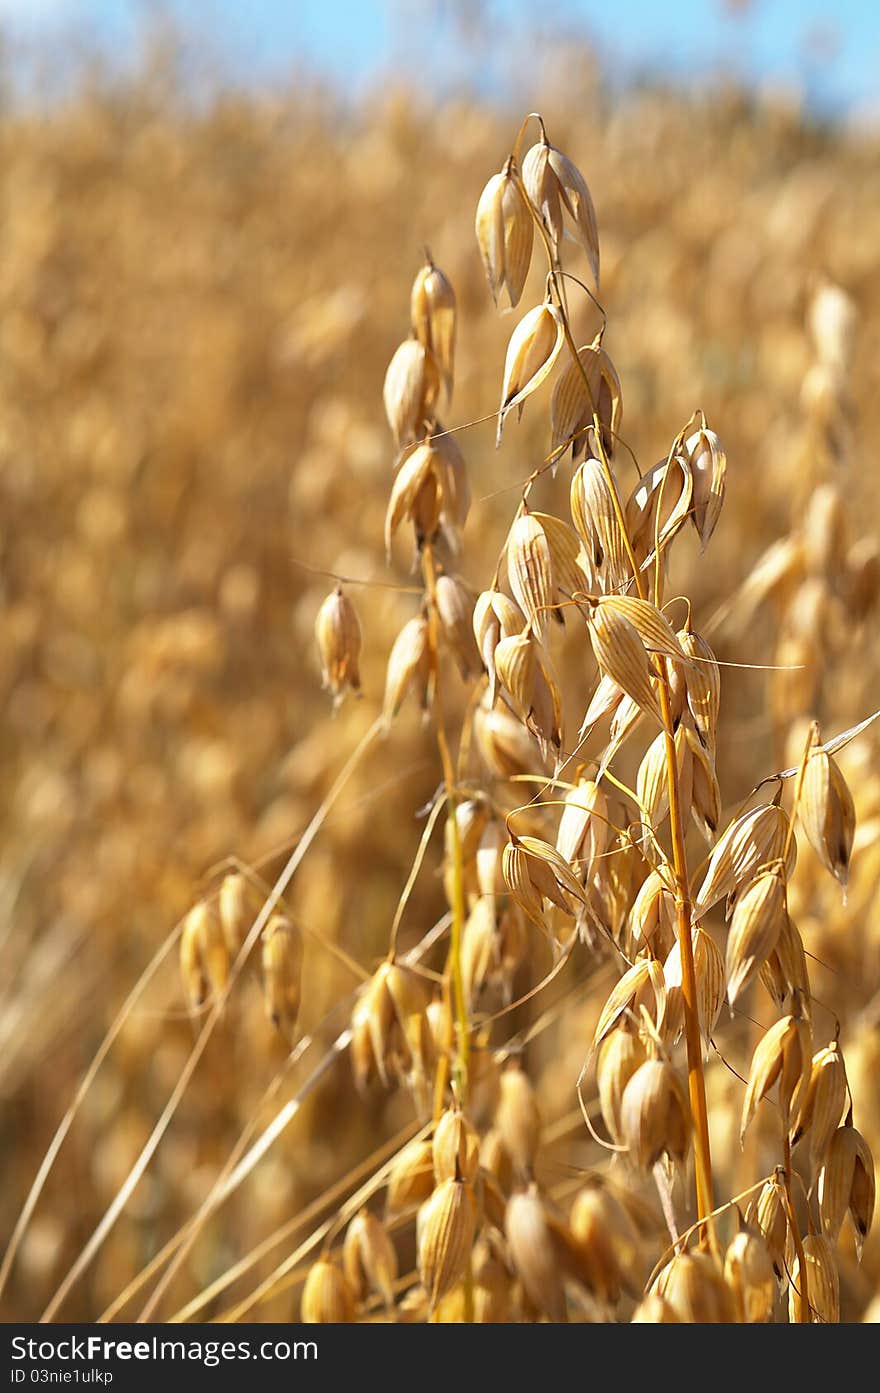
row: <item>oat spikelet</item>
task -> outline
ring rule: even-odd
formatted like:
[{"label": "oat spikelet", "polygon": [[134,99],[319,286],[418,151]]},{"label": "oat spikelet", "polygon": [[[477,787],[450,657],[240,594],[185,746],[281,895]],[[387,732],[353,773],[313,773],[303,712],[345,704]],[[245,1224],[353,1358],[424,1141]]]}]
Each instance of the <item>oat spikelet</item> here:
[{"label": "oat spikelet", "polygon": [[493,300],[497,307],[505,294],[510,308],[514,308],[521,298],[531,259],[534,233],[533,219],[514,173],[514,162],[510,160],[503,171],[490,179],[481,194],[476,211],[475,232]]},{"label": "oat spikelet", "polygon": [[415,337],[404,341],[394,353],[385,376],[383,395],[387,419],[398,446],[402,447],[414,441],[423,434],[439,394],[440,376],[432,354]]},{"label": "oat spikelet", "polygon": [[692,522],[704,549],[711,537],[720,515],[724,497],[726,469],[726,455],[716,434],[704,426],[686,438],[684,447],[686,458],[693,477]]},{"label": "oat spikelet", "polygon": [[588,448],[596,448],[594,416],[599,419],[602,447],[607,455],[612,454],[622,418],[622,396],[620,380],[612,362],[597,338],[593,343],[578,350],[579,365],[572,362],[562,372],[552,394],[550,411],[551,429],[551,447],[554,451],[570,443],[574,463],[583,456]]},{"label": "oat spikelet", "polygon": [[506,1206],[505,1231],[513,1264],[533,1305],[555,1322],[564,1323],[568,1320],[564,1281],[566,1251],[561,1222],[546,1206],[535,1185],[531,1185],[527,1191],[513,1195]]},{"label": "oat spikelet", "polygon": [[430,671],[430,656],[428,644],[428,624],[423,614],[408,621],[401,630],[394,642],[389,658],[387,670],[384,704],[385,720],[389,721],[396,715],[408,693],[414,691],[423,707],[427,706]]},{"label": "oat spikelet", "polygon": [[655,1284],[655,1291],[670,1304],[680,1321],[687,1323],[734,1323],[736,1318],[732,1294],[727,1286],[719,1269],[710,1255],[702,1252],[678,1253],[660,1273]]},{"label": "oat spikelet", "polygon": [[822,1157],[841,1121],[846,1105],[848,1091],[845,1065],[836,1039],[814,1054],[809,1077],[792,1134],[792,1144],[796,1143],[805,1133],[809,1132],[811,1158],[813,1162]]},{"label": "oat spikelet", "polygon": [[434,1189],[434,1173],[432,1143],[428,1140],[410,1142],[398,1155],[389,1171],[386,1193],[386,1204],[389,1213],[397,1213],[428,1198]]},{"label": "oat spikelet", "polygon": [[413,525],[417,548],[434,538],[440,521],[442,501],[435,465],[436,452],[430,442],[424,442],[410,451],[401,464],[395,476],[386,512],[384,535],[386,552],[390,558],[393,537],[402,523],[408,519]]},{"label": "oat spikelet", "polygon": [[479,1164],[480,1141],[476,1132],[458,1107],[452,1106],[441,1115],[435,1127],[432,1150],[434,1173],[437,1184],[450,1180],[455,1180],[472,1182],[476,1177]]},{"label": "oat spikelet", "polygon": [[515,603],[497,589],[481,592],[475,603],[473,617],[474,636],[489,678],[488,698],[490,706],[494,705],[497,689],[497,679],[495,667],[495,653],[501,639],[510,637],[521,632],[526,623],[525,617]]},{"label": "oat spikelet", "polygon": [[855,809],[848,785],[835,760],[818,746],[812,750],[807,763],[799,808],[799,816],[809,841],[825,867],[846,890],[850,858],[855,830]]},{"label": "oat spikelet", "polygon": [[784,919],[787,913],[785,878],[781,862],[775,864],[757,875],[738,899],[732,918],[726,948],[727,970],[727,995],[732,1008],[735,1004],[745,987],[776,947]]},{"label": "oat spikelet", "polygon": [[875,1173],[872,1152],[861,1134],[849,1123],[835,1130],[828,1145],[819,1174],[817,1190],[823,1231],[833,1240],[837,1239],[847,1213],[854,1231],[857,1253],[860,1261],[865,1238],[871,1227],[875,1202]]},{"label": "oat spikelet", "polygon": [[507,543],[507,566],[509,583],[515,599],[538,637],[544,638],[551,613],[556,613],[557,620],[562,617],[552,609],[557,600],[550,547],[547,536],[540,522],[533,513],[521,513],[512,526]]},{"label": "oat spikelet", "polygon": [[241,872],[233,872],[226,875],[221,884],[218,896],[218,911],[224,938],[230,958],[237,954],[244,940],[251,916],[248,907],[248,882]]},{"label": "oat spikelet", "polygon": [[810,1033],[808,1024],[792,1015],[786,1015],[772,1025],[757,1045],[752,1059],[742,1113],[741,1139],[749,1126],[758,1104],[779,1080],[778,1100],[784,1127],[788,1127],[793,1104],[797,1102],[800,1089],[804,1086],[809,1075],[811,1060]]},{"label": "oat spikelet", "polygon": [[276,914],[271,917],[262,934],[263,991],[267,1017],[290,1045],[294,1042],[295,1028],[301,1002],[302,940],[300,932],[285,915]]},{"label": "oat spikelet", "polygon": [[639,635],[632,623],[617,610],[598,602],[591,607],[589,629],[593,650],[601,673],[614,681],[642,712],[650,715],[662,726],[662,718],[658,699],[652,680],[652,671],[647,652]]},{"label": "oat spikelet", "polygon": [[355,1319],[355,1299],[342,1269],[330,1257],[321,1257],[310,1269],[303,1287],[300,1317],[304,1323],[352,1323]]},{"label": "oat spikelet", "polygon": [[690,1112],[686,1094],[675,1070],[667,1060],[648,1059],[633,1074],[627,1083],[621,1101],[621,1129],[632,1159],[642,1170],[649,1171],[664,1154],[679,1162],[683,1161],[688,1151],[691,1129]]},{"label": "oat spikelet", "polygon": [[640,1035],[621,1026],[610,1031],[601,1042],[597,1059],[596,1070],[597,1085],[602,1116],[611,1138],[618,1144],[623,1144],[623,1133],[621,1117],[621,1104],[625,1088],[631,1077],[647,1058],[645,1046]]},{"label": "oat spikelet", "polygon": [[522,177],[529,198],[539,212],[545,228],[552,240],[556,253],[560,252],[565,231],[564,220],[566,214],[571,223],[571,234],[586,252],[595,284],[599,284],[599,241],[595,210],[585,178],[571,160],[558,149],[543,139],[527,152],[522,164]]},{"label": "oat spikelet", "polygon": [[343,1268],[347,1282],[357,1301],[362,1303],[371,1291],[380,1296],[388,1310],[394,1305],[394,1283],[397,1277],[398,1268],[396,1251],[384,1226],[376,1216],[364,1208],[357,1213],[348,1225],[343,1246]]},{"label": "oat spikelet", "polygon": [[801,1273],[798,1258],[794,1256],[791,1267],[791,1278],[789,1290],[789,1323],[794,1324],[801,1320],[802,1304],[807,1303],[810,1322],[827,1323],[838,1323],[840,1318],[840,1300],[839,1277],[835,1254],[826,1236],[810,1233],[803,1239],[805,1271]]},{"label": "oat spikelet", "polygon": [[[631,570],[625,545],[618,522],[613,499],[604,468],[598,459],[588,458],[578,468],[573,476],[570,491],[570,509],[574,526],[583,544],[600,588],[607,592],[616,590],[624,583]],[[613,473],[611,477],[621,514],[622,505]]]},{"label": "oat spikelet", "polygon": [[[718,841],[711,855],[703,881],[694,902],[694,916],[700,917],[722,898],[729,895],[752,878],[761,865],[780,859],[784,848],[789,821],[785,811],[776,804],[764,804],[745,813],[729,825]],[[796,841],[792,837],[785,868],[786,876],[791,876],[796,858]]]},{"label": "oat spikelet", "polygon": [[500,445],[505,418],[515,406],[519,420],[525,399],[540,387],[555,366],[564,341],[564,333],[561,315],[554,305],[545,303],[530,310],[519,323],[511,336],[507,349],[497,427],[496,445]]},{"label": "oat spikelet", "polygon": [[180,964],[181,974],[190,1009],[194,1010],[203,1005],[210,992],[216,995],[223,991],[228,980],[229,952],[218,917],[213,908],[204,901],[199,901],[186,916],[181,934],[180,949]]},{"label": "oat spikelet", "polygon": [[418,340],[433,357],[443,379],[447,400],[451,400],[452,392],[456,322],[456,299],[452,285],[448,278],[429,258],[416,276],[411,293],[411,321],[413,330]]},{"label": "oat spikelet", "polygon": [[457,575],[443,574],[436,579],[436,607],[442,635],[450,652],[454,658],[464,681],[476,675],[481,670],[475,643],[473,623],[475,596],[469,586]]},{"label": "oat spikelet", "polygon": [[772,1321],[776,1289],[776,1277],[772,1258],[766,1240],[758,1233],[743,1229],[733,1238],[726,1251],[724,1261],[725,1281],[733,1293],[741,1321],[748,1323],[766,1323]]},{"label": "oat spikelet", "polygon": [[687,703],[698,735],[705,748],[714,755],[716,747],[721,685],[720,670],[715,654],[705,639],[688,628],[678,632],[676,636],[683,653],[692,661],[686,670]]},{"label": "oat spikelet", "polygon": [[502,1072],[500,1081],[501,1091],[494,1121],[502,1143],[518,1175],[523,1178],[530,1178],[540,1141],[542,1122],[541,1112],[535,1092],[527,1075],[517,1063],[513,1063]]},{"label": "oat spikelet", "polygon": [[418,1264],[420,1278],[432,1306],[456,1284],[464,1274],[476,1231],[477,1205],[471,1184],[450,1179],[440,1183],[419,1211],[417,1232]]},{"label": "oat spikelet", "polygon": [[362,644],[361,626],[354,606],[339,584],[323,602],[317,616],[315,630],[321,661],[323,686],[332,692],[335,707],[339,705],[348,691],[360,692],[359,662]]}]

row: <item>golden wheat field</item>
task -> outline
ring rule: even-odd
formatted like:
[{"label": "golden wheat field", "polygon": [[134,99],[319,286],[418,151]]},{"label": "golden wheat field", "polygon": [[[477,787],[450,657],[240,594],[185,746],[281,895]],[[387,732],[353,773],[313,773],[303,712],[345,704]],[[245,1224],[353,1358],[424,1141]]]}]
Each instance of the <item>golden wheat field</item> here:
[{"label": "golden wheat field", "polygon": [[880,722],[834,745],[879,708],[880,134],[819,124],[793,104],[727,89],[699,95],[635,88],[613,99],[573,59],[570,83],[543,80],[529,100],[545,123],[475,100],[430,101],[403,82],[351,108],[317,89],[274,95],[219,89],[201,108],[187,105],[159,69],[110,85],[85,79],[47,113],[12,103],[0,116],[4,214],[0,230],[0,1242],[4,1320],[860,1321],[880,1316],[880,1244],[871,1222],[880,1126]]}]

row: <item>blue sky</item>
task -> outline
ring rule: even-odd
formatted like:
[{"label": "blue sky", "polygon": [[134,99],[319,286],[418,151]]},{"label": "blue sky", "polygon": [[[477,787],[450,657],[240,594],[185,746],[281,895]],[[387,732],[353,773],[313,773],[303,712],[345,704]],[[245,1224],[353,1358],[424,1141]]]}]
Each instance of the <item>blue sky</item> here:
[{"label": "blue sky", "polygon": [[[532,0],[333,0],[165,0],[157,6],[150,0],[0,0],[0,22],[14,38],[24,38],[47,53],[75,28],[87,30],[106,51],[123,61],[135,51],[144,20],[150,9],[163,8],[206,37],[212,51],[240,77],[256,81],[279,80],[302,68],[317,70],[355,94],[378,85],[390,72],[423,60],[442,85],[478,84],[490,91],[505,91],[516,71],[526,72],[526,25],[537,17],[548,30],[560,24],[592,36],[609,71],[620,77],[648,71],[686,82],[724,68],[757,83],[802,87],[816,106],[845,114],[880,111],[880,3],[870,0],[670,0],[544,0],[537,7]],[[482,32],[492,40],[489,50],[462,40],[461,15],[482,16]]]}]

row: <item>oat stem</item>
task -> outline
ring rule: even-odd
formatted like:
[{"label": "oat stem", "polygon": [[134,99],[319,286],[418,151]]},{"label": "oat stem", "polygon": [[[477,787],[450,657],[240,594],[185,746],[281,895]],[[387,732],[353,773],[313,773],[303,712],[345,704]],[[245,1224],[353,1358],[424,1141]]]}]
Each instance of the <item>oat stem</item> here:
[{"label": "oat stem", "polygon": [[[446,969],[451,985],[451,1004],[454,1008],[458,1050],[459,1090],[462,1100],[466,1100],[469,1059],[469,1033],[461,957],[461,944],[464,920],[464,890],[462,852],[456,813],[457,807],[456,776],[445,729],[440,668],[436,595],[436,570],[431,543],[425,543],[422,552],[423,571],[429,603],[429,640],[434,679],[434,707],[436,735],[447,795],[447,817],[452,865],[452,916],[449,952]],[[446,1072],[442,1056],[437,1075]],[[435,1094],[435,1110],[440,1089],[438,1084]]]}]

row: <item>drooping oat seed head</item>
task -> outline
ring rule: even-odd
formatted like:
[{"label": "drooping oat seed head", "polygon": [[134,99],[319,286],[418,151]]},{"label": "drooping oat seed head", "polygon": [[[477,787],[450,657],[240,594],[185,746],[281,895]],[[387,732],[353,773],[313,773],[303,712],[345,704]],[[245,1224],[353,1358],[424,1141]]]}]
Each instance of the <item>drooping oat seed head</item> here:
[{"label": "drooping oat seed head", "polygon": [[805,1133],[809,1132],[811,1160],[814,1164],[821,1158],[839,1126],[846,1106],[848,1093],[846,1070],[838,1041],[834,1040],[813,1055],[809,1078],[792,1132],[792,1144],[796,1143]]},{"label": "drooping oat seed head", "polygon": [[630,1215],[607,1185],[594,1182],[586,1185],[575,1197],[569,1219],[572,1235],[582,1254],[586,1284],[593,1295],[606,1306],[614,1307],[625,1289],[634,1297],[641,1291],[643,1278],[640,1238]]},{"label": "drooping oat seed head", "polygon": [[670,1304],[680,1321],[693,1324],[718,1323],[735,1323],[736,1317],[733,1296],[713,1258],[707,1252],[680,1252],[661,1270],[652,1289]]},{"label": "drooping oat seed head", "polygon": [[434,1189],[434,1173],[432,1143],[428,1140],[418,1140],[410,1143],[399,1153],[388,1174],[386,1197],[387,1210],[391,1214],[396,1214],[428,1198]]},{"label": "drooping oat seed head", "polygon": [[514,165],[511,159],[503,171],[490,179],[481,194],[476,211],[475,232],[493,300],[498,307],[504,295],[510,308],[514,308],[521,298],[531,259],[534,233],[533,219],[514,172]]},{"label": "drooping oat seed head", "polygon": [[[589,190],[583,175],[569,158],[558,149],[543,139],[528,151],[522,162],[522,178],[530,200],[538,211],[558,258],[566,231],[581,245],[587,256],[595,284],[599,285],[599,241],[595,210]],[[571,228],[565,226],[566,217]]]},{"label": "drooping oat seed head", "polygon": [[728,1000],[732,1008],[756,973],[776,948],[784,920],[787,916],[786,895],[786,880],[782,863],[775,862],[757,874],[738,898],[731,921],[726,950]]},{"label": "drooping oat seed head", "polygon": [[[780,859],[785,847],[789,821],[785,811],[775,803],[761,805],[743,814],[729,825],[716,844],[709,861],[704,878],[694,902],[694,917],[700,917],[721,899],[732,894],[749,882],[761,866]],[[796,859],[796,839],[791,837],[785,867],[786,876],[791,877]]]},{"label": "drooping oat seed head", "polygon": [[514,1061],[502,1072],[500,1080],[501,1090],[494,1122],[505,1150],[511,1159],[515,1173],[521,1180],[531,1177],[541,1137],[542,1120],[541,1111],[535,1091],[525,1071]]},{"label": "drooping oat seed head", "polygon": [[317,616],[315,630],[321,661],[323,686],[332,693],[335,707],[339,705],[348,691],[360,692],[360,678],[359,663],[362,644],[361,626],[354,606],[339,584],[323,602]]},{"label": "drooping oat seed head", "polygon": [[473,1245],[477,1219],[477,1204],[472,1186],[467,1182],[450,1179],[441,1182],[419,1210],[417,1236],[419,1274],[432,1308],[464,1275]]},{"label": "drooping oat seed head", "polygon": [[685,455],[693,477],[693,486],[691,520],[704,550],[717,525],[724,499],[726,468],[726,455],[716,433],[704,426],[689,436],[684,443]]},{"label": "drooping oat seed head", "polygon": [[417,274],[411,291],[411,324],[417,339],[433,357],[443,379],[447,400],[451,400],[453,379],[456,326],[456,297],[450,280],[433,262],[429,257]]},{"label": "drooping oat seed head", "polygon": [[789,1291],[789,1322],[795,1324],[801,1322],[803,1305],[807,1304],[810,1322],[836,1324],[840,1318],[840,1285],[836,1256],[828,1239],[823,1235],[811,1233],[803,1238],[804,1273],[801,1269],[796,1253],[792,1261]]},{"label": "drooping oat seed head", "polygon": [[263,992],[267,1017],[278,1030],[288,1045],[294,1044],[296,1023],[300,1009],[303,949],[301,933],[289,918],[281,914],[273,914],[262,933]]},{"label": "drooping oat seed head", "polygon": [[399,633],[392,647],[387,668],[384,704],[385,719],[388,723],[396,715],[409,691],[414,692],[423,708],[427,707],[431,666],[427,618],[420,614],[406,623]]},{"label": "drooping oat seed head", "polygon": [[781,1281],[786,1273],[786,1258],[789,1236],[788,1212],[781,1176],[781,1167],[779,1172],[764,1183],[756,1199],[750,1203],[746,1216],[746,1223],[760,1232],[766,1242],[776,1276]]},{"label": "drooping oat seed head", "polygon": [[676,636],[682,650],[691,661],[685,672],[688,706],[698,735],[703,745],[713,756],[716,748],[721,683],[719,666],[712,649],[705,639],[688,627],[678,632]]},{"label": "drooping oat seed head", "polygon": [[667,1060],[648,1059],[633,1074],[626,1085],[621,1102],[621,1130],[633,1163],[644,1171],[649,1171],[665,1155],[681,1164],[685,1160],[690,1143],[691,1123],[687,1097],[675,1069]]},{"label": "drooping oat seed head", "polygon": [[[726,983],[724,960],[713,938],[698,926],[692,930],[692,949],[697,990],[698,1014],[701,1032],[708,1043],[711,1039],[724,1002]],[[663,974],[666,990],[665,1010],[658,1028],[664,1040],[671,1043],[679,1039],[685,1024],[684,1009],[683,978],[680,945],[676,938],[664,963]]]},{"label": "drooping oat seed head", "polygon": [[190,1009],[194,1010],[203,1005],[209,994],[218,995],[226,988],[229,970],[229,953],[218,916],[214,908],[205,901],[200,901],[187,913],[182,930],[180,946],[180,965],[182,978]]},{"label": "drooping oat seed head", "polygon": [[501,592],[493,588],[482,592],[476,599],[473,616],[473,629],[478,648],[489,679],[488,698],[490,705],[494,706],[497,690],[497,678],[495,664],[495,653],[500,640],[521,632],[527,621],[517,605]]},{"label": "drooping oat seed head", "polygon": [[648,654],[636,628],[619,610],[607,606],[600,600],[591,606],[589,617],[589,634],[595,657],[601,673],[614,681],[642,712],[649,715],[662,726],[662,718]]},{"label": "drooping oat seed head", "polygon": [[437,579],[435,592],[437,611],[442,636],[460,671],[462,678],[466,680],[476,675],[481,668],[475,642],[473,623],[475,594],[459,575],[442,574]]},{"label": "drooping oat seed head", "polygon": [[480,1142],[478,1134],[464,1115],[460,1107],[452,1105],[440,1116],[435,1127],[433,1142],[433,1161],[435,1180],[437,1184],[450,1180],[474,1182],[479,1165]]},{"label": "drooping oat seed head", "polygon": [[764,1098],[778,1081],[778,1100],[784,1128],[788,1128],[793,1109],[798,1104],[800,1091],[806,1086],[810,1071],[812,1055],[810,1032],[808,1022],[790,1013],[773,1024],[763,1036],[754,1050],[742,1112],[741,1139],[749,1126],[759,1102]]},{"label": "drooping oat seed head", "polygon": [[528,625],[524,633],[500,640],[495,651],[495,668],[514,710],[538,741],[546,758],[550,746],[558,749],[562,742],[562,705],[560,693],[547,652]]},{"label": "drooping oat seed head", "polygon": [[384,381],[383,394],[386,416],[397,445],[401,448],[413,442],[425,433],[439,395],[440,385],[440,373],[432,353],[416,338],[409,338],[399,345],[389,364]]},{"label": "drooping oat seed head", "polygon": [[381,1297],[388,1310],[394,1305],[394,1285],[398,1271],[396,1250],[382,1222],[366,1208],[362,1208],[350,1222],[347,1228],[342,1251],[344,1274],[357,1303],[363,1302],[371,1292]]},{"label": "drooping oat seed head", "polygon": [[616,494],[619,512],[622,512],[622,503],[613,473],[611,474],[612,492],[603,464],[597,459],[589,457],[579,465],[573,476],[570,491],[570,508],[573,524],[583,544],[592,569],[592,575],[599,590],[607,593],[619,589],[632,572],[624,540],[621,534],[613,498]]},{"label": "drooping oat seed head", "polygon": [[846,890],[856,822],[854,803],[847,783],[835,760],[819,746],[811,751],[807,763],[799,807],[799,817],[808,839],[825,867]]},{"label": "drooping oat seed head", "polygon": [[251,917],[248,907],[249,888],[247,880],[241,872],[231,872],[224,877],[218,895],[218,911],[222,930],[230,959],[237,954],[243,943]]},{"label": "drooping oat seed head", "polygon": [[733,1294],[740,1320],[749,1323],[766,1323],[772,1321],[777,1282],[770,1250],[762,1234],[744,1227],[731,1241],[726,1251],[724,1261],[724,1278]]},{"label": "drooping oat seed head", "polygon": [[621,1117],[621,1105],[624,1091],[630,1079],[648,1056],[640,1034],[623,1026],[618,1026],[607,1034],[599,1046],[596,1068],[597,1086],[602,1116],[611,1138],[619,1145],[623,1144],[623,1133]]},{"label": "drooping oat seed head", "polygon": [[484,698],[476,710],[474,718],[474,735],[476,746],[488,771],[496,777],[504,779],[528,773],[532,774],[545,766],[538,744],[517,717],[503,708],[494,708],[488,704],[488,698]]},{"label": "drooping oat seed head", "polygon": [[393,537],[403,522],[407,520],[412,523],[417,549],[434,539],[440,523],[442,500],[439,479],[435,468],[436,452],[429,440],[413,448],[407,455],[395,475],[386,512],[384,534],[386,553],[390,557]]},{"label": "drooping oat seed head", "polygon": [[860,1261],[864,1241],[871,1227],[875,1202],[875,1173],[873,1156],[863,1136],[848,1122],[835,1131],[828,1145],[819,1174],[817,1189],[823,1231],[833,1241],[837,1239],[844,1220],[848,1215],[854,1232],[857,1251]]},{"label": "drooping oat seed head", "polygon": [[546,1203],[533,1183],[526,1191],[515,1194],[508,1201],[505,1222],[505,1232],[512,1261],[529,1299],[537,1311],[545,1313],[553,1322],[562,1323],[568,1320],[565,1290],[565,1280],[568,1252],[562,1220]]},{"label": "drooping oat seed head", "polygon": [[561,614],[553,608],[558,601],[550,545],[547,535],[539,519],[532,513],[524,512],[517,518],[512,527],[507,541],[507,567],[509,583],[515,599],[538,637],[545,637],[551,613],[561,620]]},{"label": "drooping oat seed head", "polygon": [[548,899],[567,915],[573,918],[576,904],[587,904],[584,890],[574,873],[553,846],[539,838],[528,836],[514,837],[505,847],[502,856],[502,871],[507,889],[529,918],[543,926],[543,899]]},{"label": "drooping oat seed head", "polygon": [[355,1300],[344,1273],[337,1263],[327,1256],[322,1256],[310,1269],[304,1284],[301,1300],[300,1319],[305,1323],[352,1323],[355,1319]]},{"label": "drooping oat seed head", "polygon": [[644,1003],[649,988],[653,996],[655,1022],[662,1019],[666,1005],[666,989],[663,970],[660,964],[647,950],[639,956],[613,987],[603,1007],[597,1022],[591,1047],[592,1054],[626,1011],[636,1012],[638,1006]]},{"label": "drooping oat seed head", "polygon": [[620,380],[613,364],[597,336],[593,343],[578,350],[578,364],[572,362],[561,374],[553,390],[550,410],[551,432],[551,449],[555,451],[570,444],[573,462],[577,463],[587,450],[596,450],[595,423],[597,419],[601,436],[601,447],[606,456],[612,454],[622,418],[622,396]]},{"label": "drooping oat seed head", "polygon": [[552,371],[558,358],[564,342],[563,322],[559,311],[552,304],[544,303],[529,310],[513,331],[507,349],[497,427],[496,446],[500,444],[505,419],[513,408],[517,407],[517,419],[521,418],[524,401],[540,387]]}]

